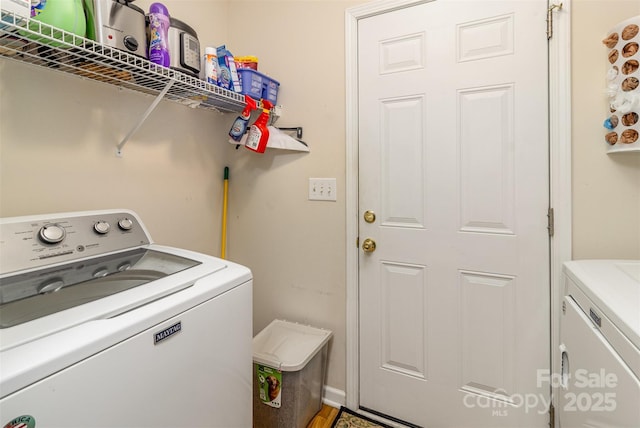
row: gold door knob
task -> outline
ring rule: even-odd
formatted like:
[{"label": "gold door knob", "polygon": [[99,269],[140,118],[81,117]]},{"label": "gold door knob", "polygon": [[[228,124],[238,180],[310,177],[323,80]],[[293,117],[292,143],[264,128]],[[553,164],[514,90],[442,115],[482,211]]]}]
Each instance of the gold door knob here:
[{"label": "gold door knob", "polygon": [[367,223],[371,223],[375,222],[376,217],[374,212],[370,210],[367,210],[364,214],[364,219]]},{"label": "gold door knob", "polygon": [[370,238],[366,238],[363,242],[362,247],[363,251],[367,253],[370,253],[375,251],[376,247],[376,242]]}]

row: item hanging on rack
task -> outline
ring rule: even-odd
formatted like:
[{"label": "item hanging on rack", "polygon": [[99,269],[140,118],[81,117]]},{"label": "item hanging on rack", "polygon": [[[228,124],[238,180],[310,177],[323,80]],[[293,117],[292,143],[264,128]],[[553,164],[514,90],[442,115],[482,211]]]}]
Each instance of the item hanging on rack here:
[{"label": "item hanging on rack", "polygon": [[[293,127],[285,128],[270,126],[269,125],[270,137],[266,147],[274,148],[309,152],[308,144],[301,140],[302,134],[302,127]],[[296,138],[289,135],[282,131],[296,131]]]},{"label": "item hanging on rack", "polygon": [[[300,139],[302,136],[302,127],[281,128],[270,125],[266,128],[269,130],[269,138],[267,142],[267,148],[305,152],[310,152],[308,145]],[[236,145],[236,149],[245,144],[247,139],[247,132],[242,137],[240,141],[237,142],[231,139],[228,140],[229,143]],[[296,138],[295,138],[282,131],[296,131]]]},{"label": "item hanging on rack", "polygon": [[263,108],[262,112],[256,121],[251,127],[245,144],[247,148],[258,153],[264,153],[269,137],[269,131],[267,127],[267,124],[269,120],[270,111],[273,106],[269,101],[263,99],[262,104]]},{"label": "item hanging on rack", "polygon": [[604,120],[603,125],[606,130],[604,138],[608,152],[640,152],[640,81],[637,73],[640,67],[640,15],[621,22],[613,28],[602,42],[608,48],[607,57],[609,68],[606,75],[607,82],[606,93],[609,99],[609,103],[607,116]]},{"label": "item hanging on rack", "polygon": [[246,106],[240,115],[236,118],[229,132],[229,136],[236,141],[240,141],[245,132],[246,131],[251,114],[251,112],[257,108],[257,103],[249,95],[245,95]]}]

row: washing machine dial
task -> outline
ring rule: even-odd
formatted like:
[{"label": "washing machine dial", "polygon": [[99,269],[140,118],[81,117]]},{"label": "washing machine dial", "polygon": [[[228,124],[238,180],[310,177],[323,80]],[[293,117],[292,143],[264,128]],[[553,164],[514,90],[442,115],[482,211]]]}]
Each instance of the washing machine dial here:
[{"label": "washing machine dial", "polygon": [[109,269],[106,267],[100,267],[92,273],[92,276],[95,278],[99,278],[106,277],[109,273]]},{"label": "washing machine dial", "polygon": [[39,236],[40,240],[46,243],[51,244],[55,244],[63,241],[66,235],[64,228],[56,224],[47,224],[42,227],[39,231]]},{"label": "washing machine dial", "polygon": [[46,294],[58,291],[64,286],[64,279],[56,277],[45,281],[38,286],[38,294]]},{"label": "washing machine dial", "polygon": [[123,218],[118,221],[118,225],[120,228],[121,229],[127,231],[132,229],[133,223],[131,219],[124,217],[126,218]]},{"label": "washing machine dial", "polygon": [[95,232],[96,232],[103,235],[108,233],[110,230],[110,225],[108,222],[104,221],[99,221],[94,224],[94,228]]}]

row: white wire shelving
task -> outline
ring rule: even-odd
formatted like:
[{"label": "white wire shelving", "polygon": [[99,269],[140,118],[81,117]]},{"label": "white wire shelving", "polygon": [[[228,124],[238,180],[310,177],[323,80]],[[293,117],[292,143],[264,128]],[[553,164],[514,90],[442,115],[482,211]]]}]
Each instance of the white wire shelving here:
[{"label": "white wire shelving", "polygon": [[22,17],[2,8],[0,26],[0,57],[106,83],[130,90],[156,96],[155,100],[140,120],[120,143],[117,148],[117,154],[121,156],[121,149],[130,137],[140,126],[162,99],[173,101],[194,108],[205,109],[223,112],[241,112],[245,105],[244,95],[211,84],[182,72],[157,65],[145,59],[118,49],[110,47],[35,20]]}]

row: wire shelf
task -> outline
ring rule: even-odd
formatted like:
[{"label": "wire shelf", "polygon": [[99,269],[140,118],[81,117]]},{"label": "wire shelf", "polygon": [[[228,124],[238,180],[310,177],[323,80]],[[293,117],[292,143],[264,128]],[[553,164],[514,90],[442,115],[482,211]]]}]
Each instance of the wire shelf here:
[{"label": "wire shelf", "polygon": [[218,87],[179,71],[157,65],[143,58],[118,49],[109,47],[35,20],[25,18],[3,9],[1,13],[0,30],[0,57],[32,64],[46,68],[102,82],[135,91],[157,96],[167,89],[163,98],[192,107],[225,112],[240,112],[245,106],[244,95]]}]

